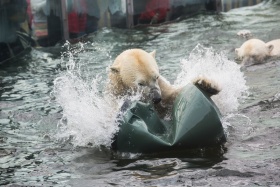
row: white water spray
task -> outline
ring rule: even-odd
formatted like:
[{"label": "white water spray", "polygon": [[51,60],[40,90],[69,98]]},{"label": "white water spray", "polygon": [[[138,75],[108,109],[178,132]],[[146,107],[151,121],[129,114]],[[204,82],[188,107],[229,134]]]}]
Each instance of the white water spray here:
[{"label": "white water spray", "polygon": [[101,145],[110,146],[112,137],[117,131],[117,127],[115,121],[116,113],[111,106],[98,91],[98,87],[100,79],[101,78],[97,77],[93,81],[91,86],[87,85],[81,78],[68,72],[56,79],[54,83],[55,87],[54,93],[57,101],[63,109],[63,119],[67,120],[66,125],[62,120],[59,125],[60,131],[59,138],[67,138],[71,136],[73,139],[72,143],[76,146],[86,146],[90,143],[97,147]]},{"label": "white water spray", "polygon": [[[60,140],[67,140],[71,137],[71,142],[74,146],[86,146],[91,145],[94,147],[98,147],[102,145],[108,147],[111,145],[114,134],[119,130],[116,122],[117,110],[118,106],[112,106],[112,102],[110,102],[108,98],[104,97],[102,90],[104,82],[100,74],[105,72],[100,72],[94,76],[88,69],[89,68],[88,64],[94,61],[87,61],[84,56],[88,55],[83,51],[83,47],[82,43],[81,46],[76,48],[78,50],[68,49],[65,53],[61,61],[67,69],[66,71],[61,73],[58,78],[55,79],[54,84],[53,96],[55,97],[56,101],[63,109],[63,116],[58,125],[58,131],[57,138]],[[122,101],[116,101],[117,104]],[[107,71],[105,67],[103,71]],[[91,54],[87,56],[93,56]]]},{"label": "white water spray", "polygon": [[221,53],[217,53],[211,48],[206,48],[198,44],[190,54],[188,58],[181,60],[181,64],[182,70],[178,76],[175,82],[176,85],[184,85],[188,83],[192,82],[192,80],[201,75],[206,77],[216,82],[221,86],[222,90],[219,94],[212,97],[212,98],[217,105],[223,115],[229,114],[229,113],[237,111],[239,103],[248,93],[248,88],[246,85],[246,81],[243,74],[240,70],[240,65],[239,65],[232,61],[228,60],[225,54]]}]

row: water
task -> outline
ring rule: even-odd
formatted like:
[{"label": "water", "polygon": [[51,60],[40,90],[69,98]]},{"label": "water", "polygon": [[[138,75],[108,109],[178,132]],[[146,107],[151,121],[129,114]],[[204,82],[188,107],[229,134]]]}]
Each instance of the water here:
[{"label": "water", "polygon": [[[103,29],[91,36],[87,43],[73,46],[65,44],[62,56],[53,55],[34,50],[15,64],[0,69],[1,101],[0,122],[1,126],[0,137],[0,185],[49,186],[194,186],[280,186],[279,168],[280,150],[279,146],[280,92],[280,60],[272,60],[265,64],[247,67],[240,71],[239,65],[235,63],[234,49],[242,44],[246,40],[236,35],[241,30],[250,30],[254,36],[265,41],[280,38],[279,18],[280,6],[275,0],[255,6],[237,9],[219,15],[213,14],[201,14],[180,22],[138,30]],[[115,111],[103,93],[108,68],[117,54],[126,49],[140,47],[148,51],[158,50],[156,56],[161,72],[169,81],[178,85],[186,84],[196,75],[205,74],[220,83],[224,90],[214,99],[223,114],[223,123],[229,140],[222,149],[217,150],[205,149],[148,155],[112,152],[108,147],[112,136],[118,129],[114,124]],[[121,99],[115,107],[120,107]]]}]

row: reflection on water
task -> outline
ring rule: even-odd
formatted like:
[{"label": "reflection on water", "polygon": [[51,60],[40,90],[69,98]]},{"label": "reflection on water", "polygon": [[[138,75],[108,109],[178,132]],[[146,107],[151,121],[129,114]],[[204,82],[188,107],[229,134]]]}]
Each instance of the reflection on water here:
[{"label": "reflection on water", "polygon": [[[246,40],[237,36],[237,32],[241,30],[250,30],[254,37],[267,41],[280,37],[279,29],[280,13],[279,3],[275,1],[269,1],[256,6],[237,9],[221,14],[202,14],[183,21],[157,27],[144,28],[135,30],[104,29],[92,35],[87,43],[71,46],[71,50],[66,50],[62,57],[33,50],[31,54],[10,65],[1,66],[0,73],[0,122],[1,126],[0,137],[0,185],[16,184],[20,185],[65,186],[108,186],[112,185],[127,186],[188,186],[280,186],[279,169],[279,157],[280,153],[279,144],[279,90],[280,60],[273,60],[265,64],[248,67],[241,72],[236,70],[238,65],[234,63],[234,49],[242,44]],[[177,75],[183,70],[181,62],[196,64],[188,57],[198,44],[211,49],[216,53],[224,55],[218,57],[229,64],[226,69],[223,65],[217,72],[217,76],[224,69],[228,73],[217,79],[232,81],[232,87],[228,87],[227,92],[229,94],[238,90],[244,92],[247,85],[249,93],[246,98],[238,99],[238,110],[231,110],[224,118],[228,134],[228,141],[222,149],[210,149],[192,150],[175,153],[163,153],[152,155],[136,155],[121,153],[112,153],[108,148],[101,146],[97,148],[77,146],[86,144],[77,140],[90,140],[83,137],[90,137],[91,130],[94,137],[104,137],[93,141],[99,140],[98,145],[106,144],[108,137],[114,130],[108,132],[91,125],[104,122],[111,119],[105,117],[110,113],[102,103],[100,95],[106,80],[107,68],[118,54],[125,49],[139,47],[148,51],[157,50],[157,60],[160,68],[160,72],[172,82],[177,81]],[[67,116],[67,125],[71,121],[73,131],[60,131],[58,125],[63,116]],[[67,141],[59,142],[56,135],[66,135],[62,132],[69,132],[73,137]],[[208,55],[203,61],[216,59]],[[80,136],[76,140],[73,132]],[[191,75],[192,71],[187,72],[187,76]],[[95,106],[88,108],[92,102]],[[205,67],[214,68],[207,64]],[[63,94],[59,96],[54,92]],[[106,128],[107,123],[102,126]]]}]

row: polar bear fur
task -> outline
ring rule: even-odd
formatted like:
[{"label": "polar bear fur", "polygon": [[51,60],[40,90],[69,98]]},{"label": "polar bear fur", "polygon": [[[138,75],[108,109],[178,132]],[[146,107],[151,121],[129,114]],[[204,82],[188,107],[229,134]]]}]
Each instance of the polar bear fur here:
[{"label": "polar bear fur", "polygon": [[161,98],[161,94],[160,89],[158,83],[159,74],[159,70],[157,64],[155,60],[155,52],[148,53],[143,50],[139,49],[131,49],[125,51],[118,55],[114,62],[110,68],[109,79],[109,85],[108,87],[110,92],[117,96],[121,96],[131,94],[136,91],[142,86],[143,93],[149,96],[155,103],[160,102]]},{"label": "polar bear fur", "polygon": [[275,39],[277,40],[273,40],[271,41],[266,43],[266,46],[273,46],[273,48],[271,52],[270,51],[270,56],[272,56],[279,57],[280,55],[280,39]]},{"label": "polar bear fur", "polygon": [[[171,108],[173,104],[175,99],[182,89],[184,87],[177,87],[169,83],[164,77],[159,74],[159,70],[155,58],[155,51],[148,53],[143,50],[139,49],[131,49],[123,52],[116,58],[110,69],[109,78],[109,88],[110,92],[117,96],[133,93],[138,87],[145,87],[146,91],[150,97],[153,102],[155,107],[159,113],[166,113],[166,110]],[[215,82],[202,76],[200,76],[193,80],[193,84],[197,86],[207,92],[211,96],[219,93],[220,89],[219,85]]]},{"label": "polar bear fur", "polygon": [[271,41],[267,43],[263,42],[262,40],[256,39],[250,39],[242,44],[240,48],[236,48],[235,51],[238,57],[238,58],[242,60],[242,64],[256,64],[263,63],[267,58],[275,56],[280,56],[280,39]]},{"label": "polar bear fur", "polygon": [[[162,104],[165,105],[173,104],[174,101],[183,88],[182,86],[175,86],[173,85],[167,80],[162,76],[160,76],[158,80],[162,95]],[[218,83],[203,76],[199,76],[193,80],[192,83],[201,89],[205,91],[210,96],[215,95],[219,93],[221,89],[219,84]]]}]

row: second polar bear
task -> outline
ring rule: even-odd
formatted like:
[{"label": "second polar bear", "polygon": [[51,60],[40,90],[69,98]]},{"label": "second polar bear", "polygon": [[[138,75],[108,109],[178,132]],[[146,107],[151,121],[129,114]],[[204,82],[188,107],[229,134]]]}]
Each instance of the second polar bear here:
[{"label": "second polar bear", "polygon": [[263,63],[267,58],[272,57],[279,57],[280,55],[280,39],[273,40],[269,42],[266,43],[261,40],[257,39],[250,39],[242,44],[240,48],[236,48],[235,51],[238,57],[238,58],[242,60],[242,64],[249,64],[247,63],[254,64]]},{"label": "second polar bear", "polygon": [[[164,77],[160,75],[159,70],[155,58],[155,51],[149,53],[143,50],[139,49],[131,49],[123,52],[116,58],[114,62],[110,68],[109,79],[109,83],[108,87],[110,92],[117,96],[128,94],[132,94],[136,90],[140,88],[143,90],[144,97],[152,100],[156,108],[160,110],[160,113],[166,113],[166,111],[161,111],[171,107],[175,99],[182,89],[184,87],[176,87],[170,84]],[[210,96],[219,93],[220,89],[218,84],[202,76],[201,76],[196,79],[192,83],[196,85],[207,92]]]}]

